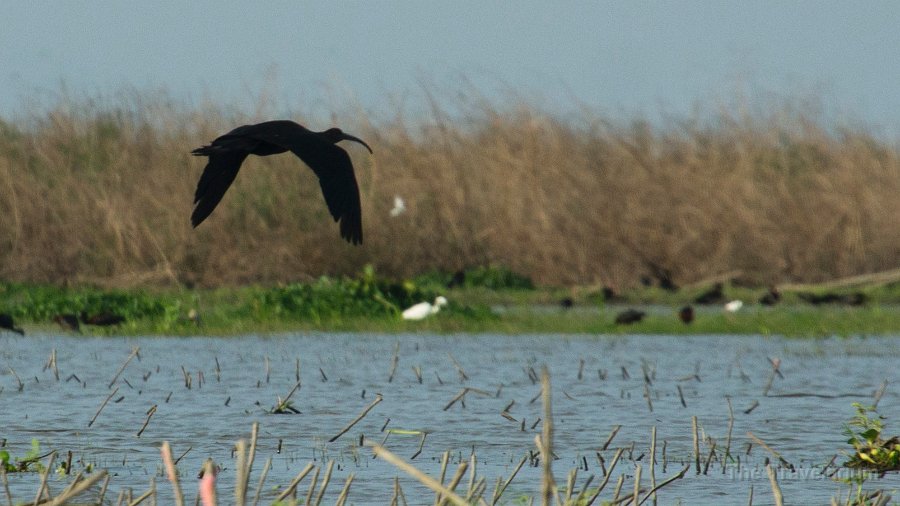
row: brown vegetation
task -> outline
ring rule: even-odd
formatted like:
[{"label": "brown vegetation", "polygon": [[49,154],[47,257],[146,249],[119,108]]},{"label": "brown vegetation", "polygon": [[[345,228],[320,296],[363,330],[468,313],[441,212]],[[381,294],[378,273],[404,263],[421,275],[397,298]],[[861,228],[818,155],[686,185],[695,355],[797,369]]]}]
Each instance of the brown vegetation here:
[{"label": "brown vegetation", "polygon": [[[388,119],[356,112],[333,114],[332,123],[366,140],[376,152],[373,158],[353,144],[345,146],[353,157],[361,189],[366,242],[360,248],[345,244],[327,213],[315,176],[291,155],[249,159],[216,212],[195,231],[190,225],[192,195],[204,161],[190,157],[190,151],[239,124],[283,115],[250,118],[215,107],[190,107],[138,93],[123,100],[64,100],[50,110],[0,122],[0,279],[57,283],[76,282],[124,285],[152,282],[210,285],[301,280],[324,274],[354,273],[369,262],[384,276],[408,276],[434,269],[449,270],[488,264],[507,266],[541,283],[633,285],[654,266],[669,270],[681,284],[739,270],[748,281],[760,283],[817,281],[895,268],[900,264],[900,150],[863,128],[835,126],[788,103],[757,114],[718,112],[709,119],[686,117],[655,124],[639,119],[617,122],[591,111],[563,119],[527,105],[497,107],[482,97],[465,96],[442,111],[434,98],[429,119],[409,120],[401,110]],[[389,215],[395,194],[405,198],[408,211],[394,218]],[[318,131],[330,126],[296,113],[290,117]]]}]

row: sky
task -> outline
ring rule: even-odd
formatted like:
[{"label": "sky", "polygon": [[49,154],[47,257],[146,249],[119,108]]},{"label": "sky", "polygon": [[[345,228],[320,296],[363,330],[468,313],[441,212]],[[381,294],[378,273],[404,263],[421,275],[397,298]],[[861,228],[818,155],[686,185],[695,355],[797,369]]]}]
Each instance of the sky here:
[{"label": "sky", "polygon": [[506,91],[540,100],[543,108],[562,112],[581,103],[611,115],[679,113],[734,100],[736,96],[815,98],[836,118],[848,119],[896,134],[900,132],[900,2],[794,1],[556,1],[384,0],[319,2],[291,1],[242,2],[232,1],[0,1],[0,115],[18,114],[31,102],[51,103],[62,89],[73,95],[97,96],[125,89],[162,90],[190,105],[208,101],[251,112],[264,92],[280,103],[311,109],[332,107],[335,102],[353,102],[372,112],[391,110],[398,98],[421,95],[423,81],[453,91],[468,81],[489,96]]}]

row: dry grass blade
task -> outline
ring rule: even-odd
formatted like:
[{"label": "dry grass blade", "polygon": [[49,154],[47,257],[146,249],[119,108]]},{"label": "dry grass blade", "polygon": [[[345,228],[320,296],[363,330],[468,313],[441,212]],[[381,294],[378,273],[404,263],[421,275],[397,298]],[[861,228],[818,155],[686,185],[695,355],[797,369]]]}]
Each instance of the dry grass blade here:
[{"label": "dry grass blade", "polygon": [[377,457],[381,458],[408,474],[433,491],[440,494],[445,499],[458,506],[468,506],[467,502],[433,478],[423,473],[411,465],[407,463],[385,448],[376,444],[372,444],[373,451]]},{"label": "dry grass blade", "polygon": [[41,476],[41,481],[35,499],[33,503],[35,506],[41,502],[41,498],[45,493],[50,498],[50,493],[47,487],[47,479],[57,456],[55,451],[50,454],[45,468]]},{"label": "dry grass blade", "polygon": [[507,479],[497,491],[493,498],[492,497],[491,505],[495,505],[500,499],[502,495],[506,489],[513,480],[519,471],[523,466],[527,460],[527,455],[520,460],[520,461],[516,467]]},{"label": "dry grass blade", "polygon": [[551,501],[554,497],[555,481],[553,477],[552,467],[553,451],[552,447],[553,433],[551,387],[548,368],[544,366],[541,373],[542,397],[543,408],[544,412],[542,426],[542,432],[539,441],[539,446],[541,453],[542,465],[541,497],[543,506],[550,506]]},{"label": "dry grass blade", "polygon": [[766,466],[766,470],[771,486],[775,503],[776,506],[783,506],[783,496],[777,481],[776,475],[774,470],[771,466],[767,464]]},{"label": "dry grass blade", "polygon": [[352,473],[350,473],[347,478],[344,486],[336,501],[335,506],[343,506],[347,499],[349,492],[350,487],[353,481],[355,475]]},{"label": "dry grass blade", "polygon": [[[104,470],[100,470],[84,480],[78,482],[47,503],[50,506],[60,506],[69,502],[69,500],[79,495],[93,486],[101,480],[107,477],[107,472]],[[9,504],[12,504],[11,499]]]},{"label": "dry grass blade", "polygon": [[167,477],[171,484],[172,483],[174,499],[176,506],[184,506],[184,499],[178,477],[177,471],[173,460],[170,446],[168,441],[164,441],[161,446],[161,454],[164,464]]},{"label": "dry grass blade", "polygon": [[325,474],[323,478],[321,486],[319,487],[319,491],[314,502],[310,504],[315,506],[319,506],[321,502],[327,488],[330,482],[331,477],[334,465],[334,460],[332,459],[328,461]]},{"label": "dry grass blade", "polygon": [[309,473],[315,466],[311,463],[308,463],[292,481],[284,491],[283,491],[277,496],[276,501],[282,501],[294,492],[294,491],[299,484]]},{"label": "dry grass blade", "polygon": [[683,478],[689,469],[691,465],[686,465],[680,472],[673,476],[665,480],[656,486],[651,488],[640,502],[639,505],[641,504],[651,497],[656,494],[656,492],[665,486],[675,481]]}]

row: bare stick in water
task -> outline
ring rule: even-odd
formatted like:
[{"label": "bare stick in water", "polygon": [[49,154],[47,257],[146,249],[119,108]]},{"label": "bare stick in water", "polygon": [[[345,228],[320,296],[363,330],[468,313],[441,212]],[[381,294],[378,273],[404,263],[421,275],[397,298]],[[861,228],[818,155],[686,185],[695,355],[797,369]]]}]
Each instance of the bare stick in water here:
[{"label": "bare stick in water", "polygon": [[117,380],[132,359],[139,353],[140,349],[139,347],[134,347],[129,355],[125,361],[114,376],[108,385],[108,388],[112,388],[113,385]]},{"label": "bare stick in water", "polygon": [[775,472],[771,466],[767,464],[766,469],[771,485],[776,506],[783,506],[783,496],[777,481]]},{"label": "bare stick in water", "polygon": [[377,393],[375,400],[371,403],[352,421],[345,427],[336,435],[331,438],[328,442],[333,442],[350,430],[353,426],[364,418],[368,413],[372,409],[383,400],[382,395]]},{"label": "bare stick in water", "polygon": [[116,387],[102,403],[88,424],[88,427],[91,427],[94,422],[97,418],[105,406],[109,401],[118,391],[118,387]]},{"label": "bare stick in water", "polygon": [[311,463],[308,463],[304,468],[292,481],[284,491],[276,497],[276,502],[282,501],[294,492],[294,491],[299,484],[309,473],[315,466]]},{"label": "bare stick in water", "polygon": [[373,451],[377,457],[381,458],[420,481],[421,483],[435,492],[441,494],[442,498],[451,501],[454,505],[463,506],[468,506],[467,502],[452,491],[442,485],[435,479],[423,473],[411,465],[407,463],[385,448],[376,444],[372,444]]}]

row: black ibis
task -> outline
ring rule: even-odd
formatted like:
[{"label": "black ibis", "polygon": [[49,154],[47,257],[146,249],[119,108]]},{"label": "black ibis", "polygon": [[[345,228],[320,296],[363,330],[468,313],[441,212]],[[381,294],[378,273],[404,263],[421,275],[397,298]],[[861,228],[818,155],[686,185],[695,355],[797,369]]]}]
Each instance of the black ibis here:
[{"label": "black ibis", "polygon": [[630,324],[639,322],[645,317],[646,313],[643,311],[632,309],[628,309],[621,312],[616,316],[615,321],[616,324]]},{"label": "black ibis", "polygon": [[76,315],[72,314],[59,314],[53,317],[53,321],[65,330],[80,333],[80,324]]},{"label": "black ibis", "polygon": [[681,308],[678,314],[681,321],[686,324],[689,324],[693,322],[695,315],[693,307],[688,305]]},{"label": "black ibis", "polygon": [[0,329],[5,329],[19,334],[24,336],[24,332],[21,328],[16,326],[13,319],[11,315],[7,314],[0,314]]},{"label": "black ibis", "polygon": [[81,322],[88,325],[101,326],[111,326],[118,325],[126,321],[125,317],[111,312],[102,312],[90,315],[85,312],[81,312],[80,317]]},{"label": "black ibis", "polygon": [[362,240],[361,205],[358,187],[350,157],[346,151],[335,144],[343,140],[360,143],[372,154],[371,148],[363,141],[334,127],[321,132],[314,132],[290,120],[276,120],[257,124],[240,126],[217,138],[208,145],[192,150],[194,156],[208,156],[208,163],[197,185],[194,201],[195,206],[191,218],[194,228],[203,222],[215,208],[235,178],[242,163],[248,155],[267,156],[290,151],[307,164],[317,176],[329,211],[335,221],[340,221],[340,236],[352,244],[360,244]]},{"label": "black ibis", "polygon": [[725,301],[723,290],[723,283],[717,281],[711,289],[701,294],[693,301],[698,304],[706,305],[713,304],[718,304]]},{"label": "black ibis", "polygon": [[768,292],[759,299],[759,303],[763,305],[774,305],[778,303],[781,298],[781,294],[775,285],[769,287]]}]

